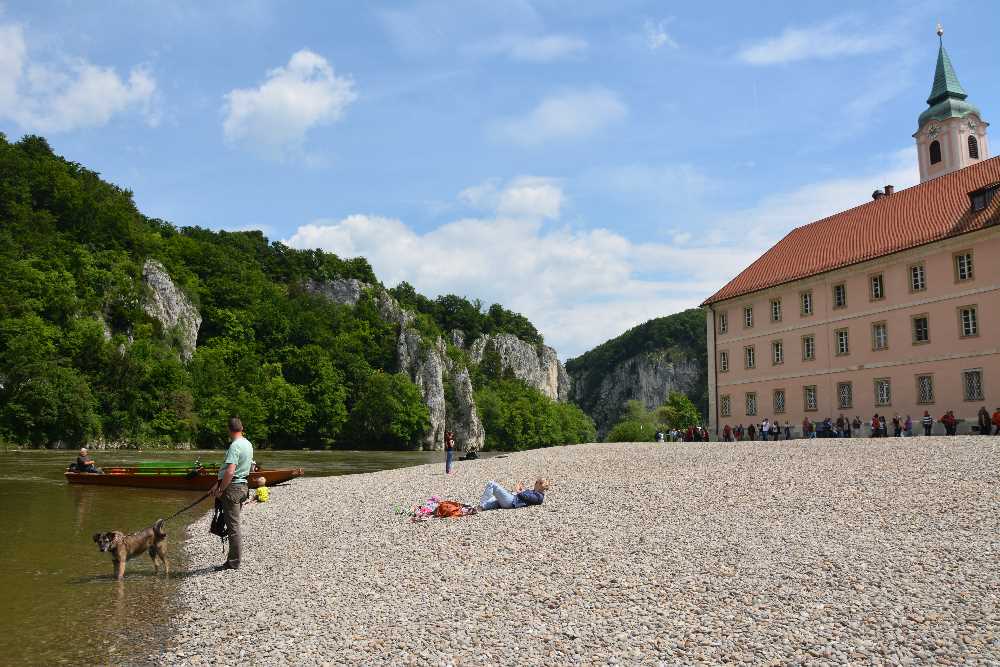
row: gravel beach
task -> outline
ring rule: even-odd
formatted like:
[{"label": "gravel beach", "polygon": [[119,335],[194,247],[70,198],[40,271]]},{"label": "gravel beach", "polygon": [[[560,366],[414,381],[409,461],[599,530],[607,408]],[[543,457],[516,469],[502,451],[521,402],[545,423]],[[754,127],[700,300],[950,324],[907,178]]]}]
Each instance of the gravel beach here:
[{"label": "gravel beach", "polygon": [[[207,533],[207,519],[192,525],[186,547],[197,572],[181,580],[184,611],[175,620],[175,638],[151,659],[162,664],[701,664],[1000,664],[1000,438],[970,436],[741,443],[594,444],[546,449],[457,464],[457,474],[446,478],[443,464],[340,477],[304,479],[272,490],[270,503],[246,507],[243,568],[233,572],[198,572],[198,566],[222,562],[219,540]],[[543,506],[416,523],[393,513],[434,495],[474,503],[490,478],[509,485],[543,475],[553,480]]]}]

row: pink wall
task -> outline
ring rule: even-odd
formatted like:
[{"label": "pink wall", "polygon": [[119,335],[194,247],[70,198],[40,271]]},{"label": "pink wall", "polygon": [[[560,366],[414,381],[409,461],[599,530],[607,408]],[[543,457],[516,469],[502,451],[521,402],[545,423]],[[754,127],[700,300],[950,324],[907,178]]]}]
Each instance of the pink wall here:
[{"label": "pink wall", "polygon": [[[718,388],[710,387],[713,398],[712,418],[721,395],[731,395],[731,417],[718,417],[718,430],[725,424],[749,423],[767,416],[800,425],[805,414],[814,420],[844,414],[870,420],[873,413],[921,416],[926,408],[936,419],[949,409],[966,421],[961,430],[967,431],[983,404],[991,412],[1000,406],[1000,226],[980,231],[757,293],[715,304],[708,318],[728,312],[728,333],[715,333],[713,367],[718,370],[718,351],[729,350],[730,371],[717,373]],[[984,400],[964,401],[962,370],[982,369]],[[960,338],[958,306],[976,305],[978,337]],[[961,282],[955,281],[954,252],[973,249],[973,279]],[[933,374],[934,404],[917,404],[917,374]],[[931,341],[915,345],[912,341],[912,315],[927,314]],[[875,406],[875,378],[890,378],[892,397],[890,406]],[[871,324],[882,320],[887,324],[888,350],[873,350]],[[837,406],[837,382],[852,382],[853,408],[842,410]],[[925,266],[926,290],[911,292],[909,266],[919,263]],[[870,298],[869,276],[882,272],[886,297],[878,301]],[[811,362],[802,360],[801,336],[815,335],[817,357]],[[817,386],[818,410],[807,413],[804,409],[803,386]],[[800,315],[799,296],[802,290],[812,290],[814,313],[810,316]],[[835,355],[835,331],[848,329],[849,354]],[[840,282],[846,285],[847,305],[841,309],[833,307],[833,286]],[[786,390],[785,414],[773,414],[772,390]],[[757,417],[745,416],[744,392],[758,393]],[[784,341],[784,363],[772,365],[771,341]],[[745,345],[756,347],[756,369],[744,369],[743,356]],[[769,300],[782,299],[782,321],[771,322]],[[754,306],[754,327],[743,328],[743,306]],[[817,252],[837,252],[834,247]]]}]

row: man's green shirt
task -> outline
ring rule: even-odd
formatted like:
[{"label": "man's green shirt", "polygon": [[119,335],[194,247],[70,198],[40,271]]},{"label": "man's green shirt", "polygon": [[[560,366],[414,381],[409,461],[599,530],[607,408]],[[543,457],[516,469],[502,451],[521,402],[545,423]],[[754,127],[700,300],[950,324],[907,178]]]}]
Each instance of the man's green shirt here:
[{"label": "man's green shirt", "polygon": [[224,463],[219,472],[219,479],[223,478],[226,464],[235,464],[234,476],[231,483],[246,483],[250,472],[253,455],[253,448],[251,443],[243,437],[239,437],[231,443],[226,455]]}]

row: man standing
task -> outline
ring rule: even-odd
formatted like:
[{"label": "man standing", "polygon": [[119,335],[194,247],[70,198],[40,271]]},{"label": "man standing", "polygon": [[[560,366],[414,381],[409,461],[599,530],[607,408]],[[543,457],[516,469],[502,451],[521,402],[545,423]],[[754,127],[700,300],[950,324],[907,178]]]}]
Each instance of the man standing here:
[{"label": "man standing", "polygon": [[216,569],[223,570],[234,570],[239,568],[241,557],[241,537],[240,516],[242,503],[246,501],[249,495],[247,480],[253,457],[252,444],[243,437],[243,424],[237,416],[229,419],[228,427],[231,443],[224,462],[219,471],[219,479],[210,491],[215,498],[221,500],[223,510],[228,527],[229,550],[226,562]]},{"label": "man standing", "polygon": [[930,436],[933,427],[934,421],[929,412],[925,410],[924,414],[921,420],[921,423],[924,429],[924,436]]}]

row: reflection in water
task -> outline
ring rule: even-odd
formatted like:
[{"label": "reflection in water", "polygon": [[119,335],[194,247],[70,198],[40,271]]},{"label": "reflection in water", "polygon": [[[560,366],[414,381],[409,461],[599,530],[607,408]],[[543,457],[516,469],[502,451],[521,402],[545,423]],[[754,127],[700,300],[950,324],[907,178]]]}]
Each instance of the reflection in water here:
[{"label": "reflection in water", "polygon": [[[213,576],[213,564],[187,563],[184,558],[182,543],[186,525],[212,507],[208,501],[171,521],[167,533],[171,576],[154,576],[151,560],[145,554],[128,561],[124,582],[115,581],[110,554],[100,552],[92,537],[94,533],[115,530],[129,533],[151,525],[158,518],[167,516],[196,499],[201,493],[75,485],[66,484],[62,474],[73,452],[42,452],[0,453],[0,591],[3,595],[0,612],[0,664],[34,664],[133,663],[150,654],[150,648],[163,644],[170,634],[170,620],[178,610],[174,596],[178,580],[190,576]],[[260,452],[256,460],[269,467],[305,467],[308,475],[366,472],[443,460],[440,453],[408,452]],[[101,466],[148,459],[220,461],[222,452],[158,452],[154,453],[99,452]]]}]

